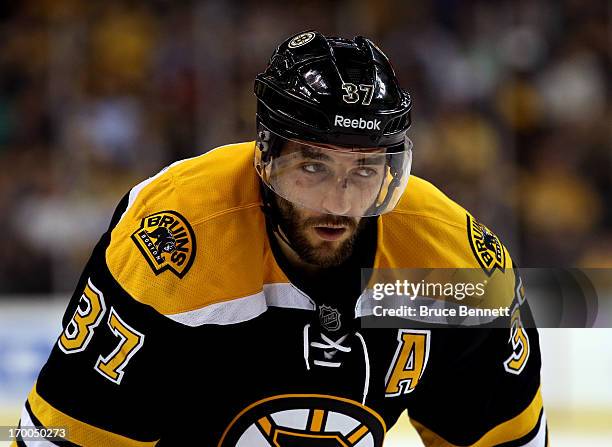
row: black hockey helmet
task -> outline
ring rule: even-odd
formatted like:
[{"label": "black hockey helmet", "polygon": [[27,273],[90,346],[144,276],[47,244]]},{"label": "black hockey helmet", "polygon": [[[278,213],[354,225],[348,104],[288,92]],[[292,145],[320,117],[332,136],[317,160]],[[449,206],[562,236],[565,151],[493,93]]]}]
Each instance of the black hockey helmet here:
[{"label": "black hockey helmet", "polygon": [[[412,102],[409,94],[400,87],[394,72],[386,56],[371,40],[360,36],[352,40],[325,36],[315,31],[306,31],[293,36],[282,43],[274,52],[265,71],[256,77],[254,89],[257,100],[257,138],[255,166],[264,183],[273,191],[287,200],[315,211],[359,217],[379,215],[394,208],[403,192],[408,180],[411,161],[411,143],[406,134],[411,122],[410,114]],[[324,182],[321,173],[314,168],[307,179],[296,179],[294,167],[303,162],[304,147],[311,145],[308,154],[330,151],[334,153],[353,154],[356,165],[377,164],[382,167],[365,188],[364,180],[370,174],[363,169],[351,177],[344,165],[340,169],[324,167],[329,174]],[[355,201],[354,207],[336,211],[325,209],[313,203],[312,196],[304,199],[303,188],[295,186],[299,183],[317,186],[322,193],[333,190],[333,185],[342,184],[344,192],[356,185],[351,196]],[[280,152],[289,145],[293,148],[288,154]]]}]

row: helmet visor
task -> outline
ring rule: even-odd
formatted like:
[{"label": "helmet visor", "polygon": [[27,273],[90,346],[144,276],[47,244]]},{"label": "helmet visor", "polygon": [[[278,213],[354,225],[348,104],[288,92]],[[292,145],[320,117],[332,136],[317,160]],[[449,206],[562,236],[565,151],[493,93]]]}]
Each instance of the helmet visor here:
[{"label": "helmet visor", "polygon": [[295,139],[288,139],[272,132],[262,126],[259,131],[256,147],[255,166],[263,182],[278,195],[297,206],[321,213],[354,217],[376,216],[393,210],[405,189],[409,177],[412,158],[412,143],[407,137],[402,144],[391,147],[365,148],[333,146],[320,143],[315,144]]}]

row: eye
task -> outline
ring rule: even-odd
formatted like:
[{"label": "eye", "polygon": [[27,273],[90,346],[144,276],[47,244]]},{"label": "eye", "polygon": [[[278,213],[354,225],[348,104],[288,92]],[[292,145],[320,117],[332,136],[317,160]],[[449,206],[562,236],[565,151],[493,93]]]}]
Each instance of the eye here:
[{"label": "eye", "polygon": [[301,167],[302,170],[310,174],[322,173],[327,171],[327,169],[325,165],[321,163],[306,163],[308,164],[303,164]]},{"label": "eye", "polygon": [[354,173],[360,177],[367,178],[371,177],[377,174],[377,172],[375,169],[367,167],[362,167],[357,169],[356,170],[355,168]]}]

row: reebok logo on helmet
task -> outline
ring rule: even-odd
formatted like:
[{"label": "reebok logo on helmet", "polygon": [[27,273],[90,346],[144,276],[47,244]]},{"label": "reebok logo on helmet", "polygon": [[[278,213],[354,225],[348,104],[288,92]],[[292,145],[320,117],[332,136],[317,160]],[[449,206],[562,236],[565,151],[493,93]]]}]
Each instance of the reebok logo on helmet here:
[{"label": "reebok logo on helmet", "polygon": [[381,121],[376,119],[372,120],[366,120],[362,118],[356,119],[346,118],[340,115],[335,115],[334,122],[334,126],[341,127],[357,129],[380,130]]}]

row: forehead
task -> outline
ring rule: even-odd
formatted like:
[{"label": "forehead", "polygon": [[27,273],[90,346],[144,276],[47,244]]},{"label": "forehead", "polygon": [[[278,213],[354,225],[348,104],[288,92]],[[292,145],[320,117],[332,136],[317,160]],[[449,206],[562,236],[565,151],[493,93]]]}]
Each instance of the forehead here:
[{"label": "forehead", "polygon": [[322,143],[316,143],[298,140],[287,140],[283,148],[282,152],[286,154],[295,153],[307,157],[327,158],[350,159],[369,158],[386,152],[386,149],[381,147],[371,148],[347,147]]}]

